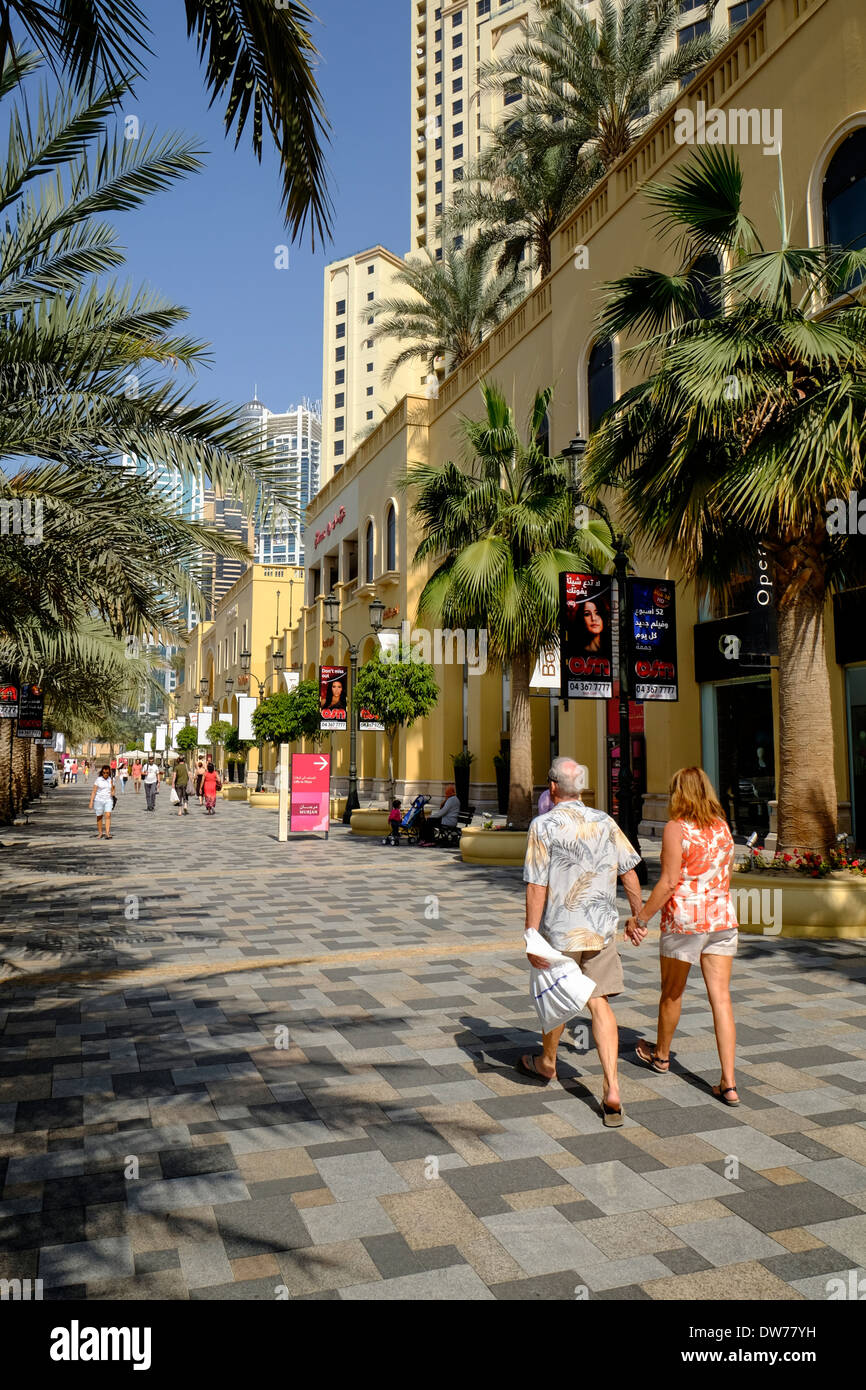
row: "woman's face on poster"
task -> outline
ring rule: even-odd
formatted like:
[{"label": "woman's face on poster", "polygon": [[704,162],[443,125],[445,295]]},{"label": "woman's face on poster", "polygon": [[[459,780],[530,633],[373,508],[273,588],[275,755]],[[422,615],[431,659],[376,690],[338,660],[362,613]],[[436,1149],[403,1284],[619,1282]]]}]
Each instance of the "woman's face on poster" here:
[{"label": "woman's face on poster", "polygon": [[583,612],[583,619],[587,632],[594,637],[599,635],[603,632],[604,626],[604,622],[602,614],[596,604],[592,600],[588,600],[584,603]]}]

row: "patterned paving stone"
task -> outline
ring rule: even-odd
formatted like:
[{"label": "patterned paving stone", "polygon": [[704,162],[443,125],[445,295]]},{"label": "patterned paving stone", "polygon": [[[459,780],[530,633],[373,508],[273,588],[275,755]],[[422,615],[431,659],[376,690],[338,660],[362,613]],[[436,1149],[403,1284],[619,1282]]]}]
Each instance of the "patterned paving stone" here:
[{"label": "patterned paving stone", "polygon": [[[509,1299],[666,1299],[825,1299],[828,1279],[866,1263],[866,974],[862,942],[744,941],[734,974],[742,1106],[730,1112],[710,1096],[719,1068],[700,980],[689,981],[670,1077],[656,1077],[634,1062],[634,1040],[652,1034],[657,1004],[656,952],[624,952],[626,990],[614,1005],[621,1025],[621,1078],[627,1118],[622,1131],[605,1130],[599,1111],[601,1069],[580,1020],[565,1033],[558,1082],[542,1090],[514,1071],[515,1057],[539,1047],[519,944],[523,912],[520,870],[490,876],[446,854],[392,856],[336,827],[329,841],[278,845],[271,815],[231,802],[217,820],[140,817],[132,798],[118,808],[112,858],[85,838],[86,788],[63,788],[48,801],[38,829],[14,831],[3,859],[5,912],[0,937],[0,1278],[51,1276],[47,1299]],[[326,879],[332,908],[321,924],[308,911]],[[139,920],[127,923],[123,907],[129,893],[139,898]],[[424,906],[434,890],[440,918],[428,923]],[[280,1027],[289,1029],[289,1049],[274,1045]],[[653,874],[658,845],[646,847]]]}]

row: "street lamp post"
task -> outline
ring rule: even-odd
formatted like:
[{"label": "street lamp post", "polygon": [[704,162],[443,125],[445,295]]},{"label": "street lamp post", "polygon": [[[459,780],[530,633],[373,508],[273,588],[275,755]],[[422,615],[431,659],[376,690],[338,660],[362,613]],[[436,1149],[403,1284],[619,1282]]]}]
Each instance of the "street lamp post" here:
[{"label": "street lamp post", "polygon": [[[265,688],[266,682],[261,680],[250,671],[251,654],[247,649],[240,653],[239,659],[242,672],[249,678],[255,680],[258,688],[258,700],[262,699],[262,692]],[[261,792],[263,788],[263,761],[262,757],[263,743],[260,736],[256,739],[258,768],[255,792]],[[272,661],[275,669],[278,673],[283,669],[284,655],[282,650],[272,652]],[[225,685],[228,687],[228,680]]]},{"label": "street lamp post", "polygon": [[[639,820],[638,803],[639,796],[638,783],[633,773],[630,719],[630,677],[628,657],[628,622],[627,597],[628,541],[624,535],[615,531],[609,514],[601,502],[589,506],[579,496],[578,464],[585,454],[587,442],[578,434],[562,452],[569,464],[569,488],[576,510],[579,505],[596,512],[607,525],[611,535],[615,554],[614,566],[618,603],[618,638],[619,654],[618,669],[619,691],[618,713],[620,757],[617,791],[618,809],[617,822],[630,843],[640,852],[638,833]],[[642,858],[636,870],[642,886],[649,880],[646,865]]]},{"label": "street lamp post", "polygon": [[[353,644],[345,633],[338,628],[340,601],[332,591],[324,601],[325,620],[331,632],[342,637],[347,644],[350,662],[350,686],[347,707],[350,737],[350,760],[347,802],[342,819],[344,824],[350,824],[352,811],[360,807],[357,789],[357,768],[356,761],[358,713],[354,701],[360,643],[370,632],[364,633],[357,643]],[[377,636],[384,625],[385,604],[376,598],[369,605],[370,630]]]}]

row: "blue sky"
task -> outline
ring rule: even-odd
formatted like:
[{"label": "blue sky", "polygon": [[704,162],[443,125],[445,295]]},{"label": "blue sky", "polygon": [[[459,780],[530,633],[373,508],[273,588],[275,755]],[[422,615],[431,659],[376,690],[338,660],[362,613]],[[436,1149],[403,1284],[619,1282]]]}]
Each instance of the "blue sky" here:
[{"label": "blue sky", "polygon": [[178,0],[142,0],[153,31],[148,73],[123,111],[138,114],[143,129],[183,132],[209,151],[204,171],[151,200],[142,210],[116,219],[133,283],[146,282],[191,311],[185,331],[212,344],[213,368],[200,373],[195,395],[239,403],[249,398],[256,382],[260,399],[277,411],[306,396],[321,396],[322,270],[329,261],[380,242],[402,256],[409,247],[409,68],[410,0],[310,0],[321,22],[313,31],[323,59],[318,75],[333,133],[329,156],[331,192],[335,210],[332,242],[312,255],[308,237],[290,248],[289,270],[274,269],[274,248],[288,240],[280,209],[281,182],[275,158],[268,149],[260,166],[253,156],[245,134],[238,148],[224,138],[221,112],[209,109],[194,44],[186,38],[183,7]]}]

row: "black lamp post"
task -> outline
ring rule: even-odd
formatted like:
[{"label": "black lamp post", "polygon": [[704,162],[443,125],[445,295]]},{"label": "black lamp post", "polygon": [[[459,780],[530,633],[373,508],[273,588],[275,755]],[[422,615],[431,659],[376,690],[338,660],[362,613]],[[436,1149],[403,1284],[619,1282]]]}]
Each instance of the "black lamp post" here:
[{"label": "black lamp post", "polygon": [[[357,768],[356,761],[358,712],[354,705],[355,684],[357,676],[359,648],[360,644],[369,633],[363,634],[358,643],[352,644],[347,635],[338,628],[340,601],[333,592],[324,600],[325,620],[331,632],[342,637],[348,646],[350,665],[350,686],[347,702],[350,738],[350,756],[349,783],[346,807],[342,819],[344,824],[350,824],[352,811],[360,807],[357,789]],[[384,625],[385,604],[379,599],[374,599],[369,605],[368,610],[372,633],[378,635]]]},{"label": "black lamp post", "polygon": [[[620,757],[617,792],[618,808],[617,822],[632,846],[639,852],[638,828],[640,817],[638,804],[639,794],[637,781],[633,774],[630,719],[630,677],[628,657],[628,622],[627,597],[628,541],[624,535],[615,531],[609,514],[602,503],[587,504],[579,496],[578,466],[586,451],[587,442],[578,434],[562,452],[569,464],[569,488],[575,507],[575,523],[579,505],[596,512],[605,522],[610,532],[615,553],[614,566],[618,600],[619,680],[619,735]],[[642,858],[636,870],[640,883],[645,886],[649,878],[646,866]]]}]

